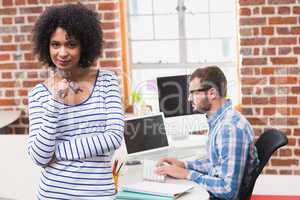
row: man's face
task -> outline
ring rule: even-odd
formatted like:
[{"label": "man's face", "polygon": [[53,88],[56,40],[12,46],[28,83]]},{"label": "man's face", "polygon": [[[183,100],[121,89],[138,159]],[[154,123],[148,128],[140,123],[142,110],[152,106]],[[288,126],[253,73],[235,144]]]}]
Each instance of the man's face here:
[{"label": "man's face", "polygon": [[192,105],[194,113],[196,111],[197,111],[202,114],[204,114],[211,110],[211,104],[207,95],[207,91],[210,89],[206,89],[202,86],[199,78],[195,78],[191,80],[189,86],[189,92],[188,101],[190,101]]}]

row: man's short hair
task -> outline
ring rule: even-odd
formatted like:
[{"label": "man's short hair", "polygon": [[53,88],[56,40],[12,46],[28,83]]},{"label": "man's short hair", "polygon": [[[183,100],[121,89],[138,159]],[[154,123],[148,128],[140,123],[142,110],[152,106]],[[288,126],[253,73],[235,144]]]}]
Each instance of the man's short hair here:
[{"label": "man's short hair", "polygon": [[200,80],[200,84],[201,84],[203,88],[207,88],[207,89],[211,88],[215,88],[218,92],[221,97],[225,97],[227,92],[227,81],[225,76],[222,70],[217,66],[206,66],[208,67],[200,68],[196,69],[192,74],[190,78],[190,81],[194,79],[195,78],[199,78]]}]

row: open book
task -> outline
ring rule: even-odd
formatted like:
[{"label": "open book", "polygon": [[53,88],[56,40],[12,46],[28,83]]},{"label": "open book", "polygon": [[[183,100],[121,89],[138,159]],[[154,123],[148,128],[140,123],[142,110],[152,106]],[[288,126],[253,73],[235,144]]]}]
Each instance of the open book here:
[{"label": "open book", "polygon": [[[162,199],[174,199],[178,197],[184,193],[192,189],[194,187],[191,185],[174,184],[168,183],[153,182],[147,181],[144,181],[133,184],[124,185],[122,188],[122,192],[133,193],[134,195],[137,194],[142,194],[151,195],[155,197],[158,196],[158,197],[162,197]],[[117,198],[118,200],[118,196],[117,194]]]}]

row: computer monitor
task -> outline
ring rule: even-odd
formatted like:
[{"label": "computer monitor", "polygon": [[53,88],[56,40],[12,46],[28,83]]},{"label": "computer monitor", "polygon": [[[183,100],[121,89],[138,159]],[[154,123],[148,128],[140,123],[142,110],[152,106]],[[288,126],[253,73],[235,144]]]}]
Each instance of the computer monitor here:
[{"label": "computer monitor", "polygon": [[125,119],[125,145],[127,154],[130,158],[143,154],[160,150],[164,149],[169,147],[169,144],[164,123],[163,113],[155,113],[157,114],[146,115],[137,117],[129,118]]},{"label": "computer monitor", "polygon": [[172,117],[177,116],[194,114],[193,111],[192,106],[190,102],[188,102],[188,82],[189,76],[187,75],[177,75],[179,76],[175,76],[159,77],[157,79],[157,83],[159,103],[159,110],[164,113],[165,117]]},{"label": "computer monitor", "polygon": [[167,131],[172,137],[172,139],[180,139],[184,138],[190,134],[197,133],[208,129],[207,121],[205,115],[194,112],[191,104],[188,100],[189,90],[188,88],[189,84],[189,75],[178,75],[176,76],[157,77],[157,81],[159,108],[160,112],[163,112],[166,118],[165,122]]}]

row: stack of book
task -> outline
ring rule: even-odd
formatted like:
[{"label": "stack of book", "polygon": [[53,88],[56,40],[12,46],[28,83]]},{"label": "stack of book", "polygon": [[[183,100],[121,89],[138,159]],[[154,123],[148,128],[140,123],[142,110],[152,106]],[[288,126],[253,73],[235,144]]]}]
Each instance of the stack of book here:
[{"label": "stack of book", "polygon": [[117,193],[116,198],[118,200],[168,200],[175,199],[186,192],[190,191],[193,187],[194,186],[188,185],[175,184],[167,183],[153,182],[147,181],[143,181],[138,183],[125,185],[123,186],[121,191]]}]

